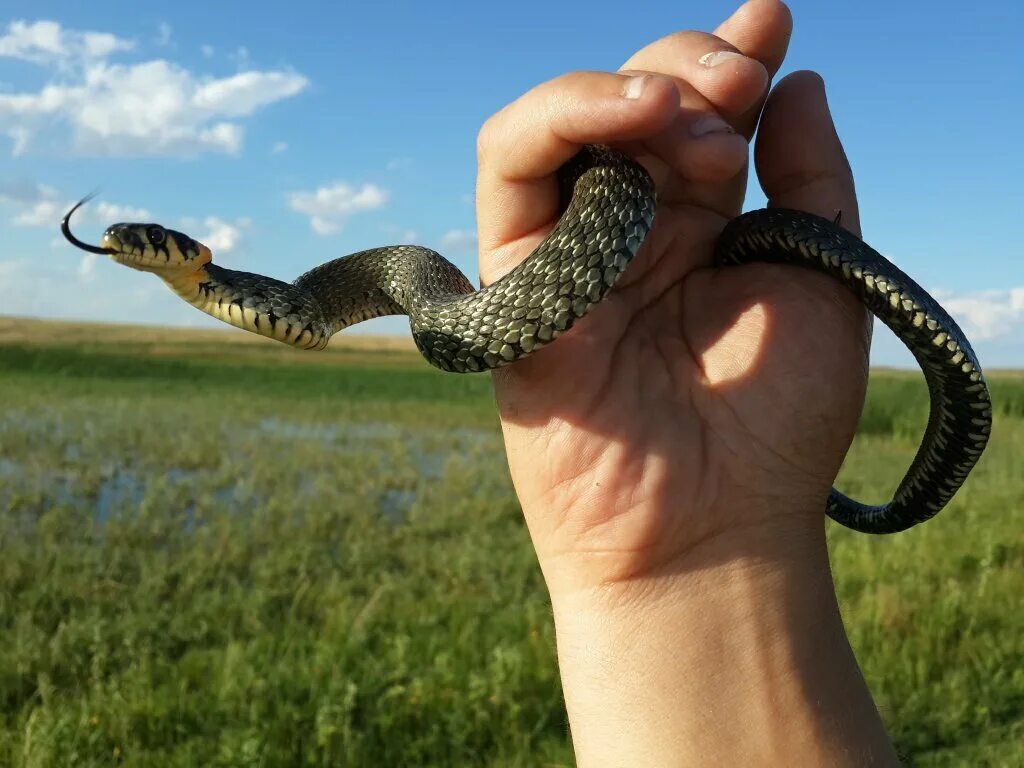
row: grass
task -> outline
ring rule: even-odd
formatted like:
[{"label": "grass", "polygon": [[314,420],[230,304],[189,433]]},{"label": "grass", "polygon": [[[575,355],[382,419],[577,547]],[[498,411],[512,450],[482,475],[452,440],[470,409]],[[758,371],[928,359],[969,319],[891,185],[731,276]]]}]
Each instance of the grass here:
[{"label": "grass", "polygon": [[[0,322],[0,577],[0,766],[264,766],[412,765],[571,766],[548,601],[507,475],[487,377],[447,377],[425,366],[406,346],[351,343],[323,356],[298,356],[273,344],[238,343],[223,333],[178,333]],[[843,612],[857,655],[899,749],[913,766],[1024,766],[1024,526],[1024,485],[1018,457],[1024,454],[1024,376],[994,377],[997,425],[992,445],[970,481],[939,520],[902,537],[866,537],[832,526],[830,543]],[[878,501],[891,491],[914,451],[926,413],[926,393],[916,375],[874,374],[859,437],[839,479],[844,491]]]}]

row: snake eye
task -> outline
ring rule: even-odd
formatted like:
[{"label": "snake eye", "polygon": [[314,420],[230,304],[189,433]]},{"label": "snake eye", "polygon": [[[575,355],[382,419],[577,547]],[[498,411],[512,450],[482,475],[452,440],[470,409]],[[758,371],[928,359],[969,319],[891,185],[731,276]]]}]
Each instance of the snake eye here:
[{"label": "snake eye", "polygon": [[155,246],[159,246],[163,244],[166,239],[166,232],[161,226],[152,226],[147,229],[147,237],[150,243]]}]

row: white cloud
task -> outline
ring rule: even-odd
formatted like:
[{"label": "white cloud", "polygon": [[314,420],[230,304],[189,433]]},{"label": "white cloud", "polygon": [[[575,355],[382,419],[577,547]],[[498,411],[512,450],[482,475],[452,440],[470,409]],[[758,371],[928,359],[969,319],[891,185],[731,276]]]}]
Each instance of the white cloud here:
[{"label": "white cloud", "polygon": [[239,70],[247,70],[251,65],[251,58],[249,50],[245,47],[241,46],[233,53],[228,55],[229,60],[235,63]]},{"label": "white cloud", "polygon": [[[168,290],[158,278],[131,270],[90,253],[75,257],[78,252],[65,244],[65,249],[51,256],[17,257],[13,259],[0,259],[0,302],[6,314],[71,319],[214,326],[218,323],[198,312]],[[98,289],[95,284],[101,277],[103,289]]]},{"label": "white cloud", "polygon": [[249,219],[239,219],[232,223],[211,216],[204,220],[203,225],[206,229],[205,233],[200,232],[196,239],[210,248],[215,257],[235,250],[242,236],[243,229],[249,225]]},{"label": "white cloud", "polygon": [[111,224],[125,222],[134,222],[138,223],[149,222],[152,218],[152,214],[144,208],[109,203],[101,200],[97,202],[93,218]]},{"label": "white cloud", "polygon": [[[76,202],[70,200],[61,202],[55,199],[48,199],[38,201],[27,206],[14,216],[13,223],[19,226],[45,228],[58,227],[64,215]],[[110,224],[121,222],[148,222],[152,216],[147,209],[99,201],[93,209],[83,208],[76,215],[88,221]]]},{"label": "white cloud", "polygon": [[11,126],[4,131],[11,140],[12,150],[12,154],[16,156],[23,154],[28,147],[31,137],[31,132],[26,128],[22,126]]},{"label": "white cloud", "polygon": [[0,38],[0,57],[10,57],[39,64],[56,65],[66,65],[71,62],[105,58],[118,51],[127,51],[134,48],[133,42],[108,33],[66,30],[57,22],[45,20],[29,22],[19,20],[10,22],[5,33]]},{"label": "white cloud", "polygon": [[295,96],[309,86],[307,78],[294,72],[249,70],[223,78],[198,75],[163,58],[131,64],[111,64],[105,56],[130,44],[113,36],[64,30],[55,22],[37,22],[31,26],[16,21],[0,41],[0,55],[12,55],[49,66],[75,60],[80,64],[53,80],[36,92],[0,93],[0,130],[11,139],[13,154],[23,154],[45,139],[58,144],[67,142],[64,132],[69,129],[71,146],[80,153],[95,155],[193,155],[204,152],[238,153],[242,146],[245,131],[237,121],[275,102]]},{"label": "white cloud", "polygon": [[57,193],[52,187],[27,179],[0,180],[0,203],[28,204],[55,197]]},{"label": "white cloud", "polygon": [[984,341],[1006,337],[1017,337],[1024,338],[1024,285],[1004,290],[991,290],[962,294],[945,291],[935,291],[935,297],[963,328],[968,337],[973,341]]},{"label": "white cloud", "polygon": [[70,205],[64,208],[54,200],[40,200],[27,206],[13,217],[13,221],[15,225],[27,227],[46,227],[51,226],[57,228],[65,211],[70,210]]},{"label": "white cloud", "polygon": [[[43,228],[57,230],[64,215],[74,205],[74,201],[64,199],[51,187],[22,179],[21,181],[0,183],[0,202],[14,208],[13,223],[18,226]],[[181,219],[182,226],[188,234],[208,246],[219,257],[237,250],[245,229],[252,223],[244,217],[229,221],[211,215],[204,219],[186,218]],[[104,227],[121,222],[147,223],[154,220],[153,214],[144,208],[101,201],[82,208],[76,215],[80,222]],[[85,257],[80,265],[80,275],[92,275],[96,260]],[[57,241],[60,247],[67,246],[62,238]]]},{"label": "white cloud", "polygon": [[466,230],[454,229],[448,231],[441,237],[440,242],[443,249],[453,251],[471,251],[476,249],[477,245],[477,236],[475,232]]},{"label": "white cloud", "polygon": [[[8,204],[15,209],[11,221],[18,226],[57,229],[63,217],[76,201],[64,198],[52,187],[40,183],[24,180],[0,185],[0,203]],[[149,211],[143,208],[112,203],[101,200],[94,205],[83,207],[77,215],[81,220],[108,225],[117,222],[144,222],[152,219]]]},{"label": "white cloud", "polygon": [[386,164],[386,170],[390,171],[403,170],[412,166],[413,162],[412,158],[406,157],[396,157],[389,160]]},{"label": "white cloud", "polygon": [[289,147],[288,143],[284,141],[277,141],[272,145],[271,152],[274,154],[280,154],[287,151]]},{"label": "white cloud", "polygon": [[196,88],[192,96],[192,104],[202,110],[230,117],[239,117],[248,116],[258,109],[276,101],[296,95],[308,85],[306,78],[292,73],[273,71],[266,72],[254,71],[246,71],[230,77],[209,81]]},{"label": "white cloud", "polygon": [[207,44],[203,44],[200,49],[201,52],[204,57],[209,58],[213,56],[215,52],[215,48],[211,45]]},{"label": "white cloud", "polygon": [[158,33],[155,42],[158,46],[165,47],[171,45],[173,29],[167,22],[161,21],[158,26]]},{"label": "white cloud", "polygon": [[337,232],[348,217],[357,212],[370,210],[382,207],[388,201],[388,192],[372,184],[364,184],[358,190],[344,182],[337,182],[331,185],[320,187],[313,191],[302,191],[290,193],[288,197],[290,207],[294,210],[309,216],[312,229],[319,235],[328,235]]},{"label": "white cloud", "polygon": [[85,253],[82,258],[79,264],[78,271],[79,276],[86,282],[91,282],[94,277],[96,263],[98,260],[98,254],[92,253]]}]

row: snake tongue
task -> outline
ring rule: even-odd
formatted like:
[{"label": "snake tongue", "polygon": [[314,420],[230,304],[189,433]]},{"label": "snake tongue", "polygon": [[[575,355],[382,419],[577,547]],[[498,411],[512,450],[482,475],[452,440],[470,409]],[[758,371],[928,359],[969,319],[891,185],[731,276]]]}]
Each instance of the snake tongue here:
[{"label": "snake tongue", "polygon": [[61,231],[65,238],[73,245],[88,252],[104,255],[112,254],[114,250],[110,248],[95,246],[85,243],[74,236],[70,229],[70,218],[75,212],[79,208],[94,197],[96,193],[92,193],[83,198],[77,203],[72,208],[62,220]]}]

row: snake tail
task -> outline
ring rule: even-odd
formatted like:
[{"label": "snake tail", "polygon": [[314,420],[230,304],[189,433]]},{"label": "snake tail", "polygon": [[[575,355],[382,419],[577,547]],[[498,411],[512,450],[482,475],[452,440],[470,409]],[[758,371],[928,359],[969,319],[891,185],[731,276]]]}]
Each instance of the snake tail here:
[{"label": "snake tail", "polygon": [[729,222],[716,243],[716,260],[720,265],[756,262],[781,262],[802,265],[824,272],[842,283],[907,346],[923,370],[930,397],[930,412],[922,443],[891,501],[882,505],[864,505],[833,489],[825,507],[828,515],[844,526],[867,533],[896,533],[931,518],[952,498],[985,449],[991,431],[992,409],[989,390],[977,358],[960,327],[926,291],[887,259],[852,234],[821,217],[800,211],[772,208],[749,212]]}]

